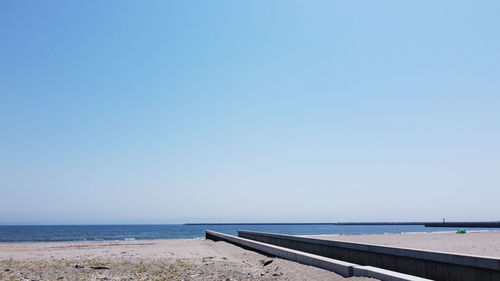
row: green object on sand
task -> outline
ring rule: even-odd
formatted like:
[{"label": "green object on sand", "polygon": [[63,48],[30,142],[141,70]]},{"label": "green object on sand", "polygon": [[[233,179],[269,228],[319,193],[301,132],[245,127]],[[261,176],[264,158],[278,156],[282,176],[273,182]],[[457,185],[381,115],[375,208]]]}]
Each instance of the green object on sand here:
[{"label": "green object on sand", "polygon": [[465,234],[466,232],[467,231],[463,228],[459,228],[456,232],[458,234]]}]

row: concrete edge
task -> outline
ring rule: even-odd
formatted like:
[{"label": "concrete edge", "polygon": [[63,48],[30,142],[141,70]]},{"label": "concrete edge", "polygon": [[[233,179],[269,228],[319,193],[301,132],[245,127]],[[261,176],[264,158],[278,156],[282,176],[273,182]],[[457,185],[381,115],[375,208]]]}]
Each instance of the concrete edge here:
[{"label": "concrete edge", "polygon": [[353,266],[353,276],[362,277],[368,277],[386,281],[428,281],[431,279],[427,279],[411,275],[401,273],[387,270],[375,267],[369,266]]},{"label": "concrete edge", "polygon": [[500,259],[495,257],[479,256],[463,254],[414,249],[362,243],[328,240],[282,234],[271,233],[243,230],[238,230],[238,235],[245,233],[283,239],[288,239],[294,241],[302,241],[314,244],[327,245],[349,249],[385,254],[396,256],[407,257],[445,263],[468,266],[496,270],[500,270]]},{"label": "concrete edge", "polygon": [[344,277],[349,277],[353,276],[353,268],[356,264],[346,262],[320,256],[299,251],[260,242],[234,236],[207,230],[206,233],[206,238],[212,240],[216,240],[228,242],[240,246],[252,249],[281,258],[317,267],[334,272]]},{"label": "concrete edge", "polygon": [[384,281],[432,281],[432,280],[396,272],[369,266],[363,266],[343,261],[303,252],[283,247],[273,245],[248,239],[208,230],[206,230],[206,239],[217,241],[224,241],[239,246],[255,250],[281,258],[293,261],[307,265],[313,266],[334,272],[344,277],[350,277],[354,276],[375,278]]}]

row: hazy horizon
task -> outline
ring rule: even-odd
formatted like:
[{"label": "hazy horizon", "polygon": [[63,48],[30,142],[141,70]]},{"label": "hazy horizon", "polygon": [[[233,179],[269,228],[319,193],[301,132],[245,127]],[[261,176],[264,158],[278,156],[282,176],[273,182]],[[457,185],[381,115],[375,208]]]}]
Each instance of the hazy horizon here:
[{"label": "hazy horizon", "polygon": [[[282,222],[278,221],[270,222],[235,222],[237,221],[229,222],[196,222],[174,223],[162,222],[138,223],[91,223],[85,223],[73,224],[69,223],[51,224],[29,223],[0,223],[0,226],[96,226],[103,225],[101,226],[112,225],[331,225],[342,225],[342,223],[359,223],[360,225],[374,223],[386,223],[389,225],[392,223],[428,223],[435,222],[439,223],[443,221],[436,220],[434,221],[358,221],[320,222],[322,221],[314,222]],[[500,221],[473,221],[476,222],[500,222]],[[474,226],[473,228],[483,229],[485,227],[478,226]],[[448,222],[460,222],[458,221],[445,221]]]},{"label": "hazy horizon", "polygon": [[168,1],[76,1],[2,1],[0,7],[0,224],[111,224],[136,223],[239,222],[437,221],[500,221],[500,35],[500,1],[410,1],[314,1],[310,2],[282,1]]}]

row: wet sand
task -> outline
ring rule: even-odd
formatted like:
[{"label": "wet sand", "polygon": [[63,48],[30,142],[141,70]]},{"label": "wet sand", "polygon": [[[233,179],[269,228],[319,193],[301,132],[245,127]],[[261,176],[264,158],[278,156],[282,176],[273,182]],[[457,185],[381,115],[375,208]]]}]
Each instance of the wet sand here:
[{"label": "wet sand", "polygon": [[[341,280],[358,281],[375,279],[354,277],[350,278],[344,278],[332,272],[277,258],[272,258],[223,242],[215,242],[207,240],[158,240],[154,241],[81,242],[29,243],[14,243],[0,244],[0,280],[100,280],[104,281],[117,280],[135,281],[140,280],[221,280],[225,281],[238,280],[289,280],[293,281],[306,280]],[[264,266],[265,261],[273,260],[270,264]]]}]

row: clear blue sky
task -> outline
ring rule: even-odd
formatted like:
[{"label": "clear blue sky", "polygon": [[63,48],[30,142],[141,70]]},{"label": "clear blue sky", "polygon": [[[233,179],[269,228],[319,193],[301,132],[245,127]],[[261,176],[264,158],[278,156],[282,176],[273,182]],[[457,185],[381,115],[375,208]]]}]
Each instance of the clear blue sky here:
[{"label": "clear blue sky", "polygon": [[174,223],[187,222],[437,220],[500,220],[500,1],[34,1],[0,1],[0,223]]}]

